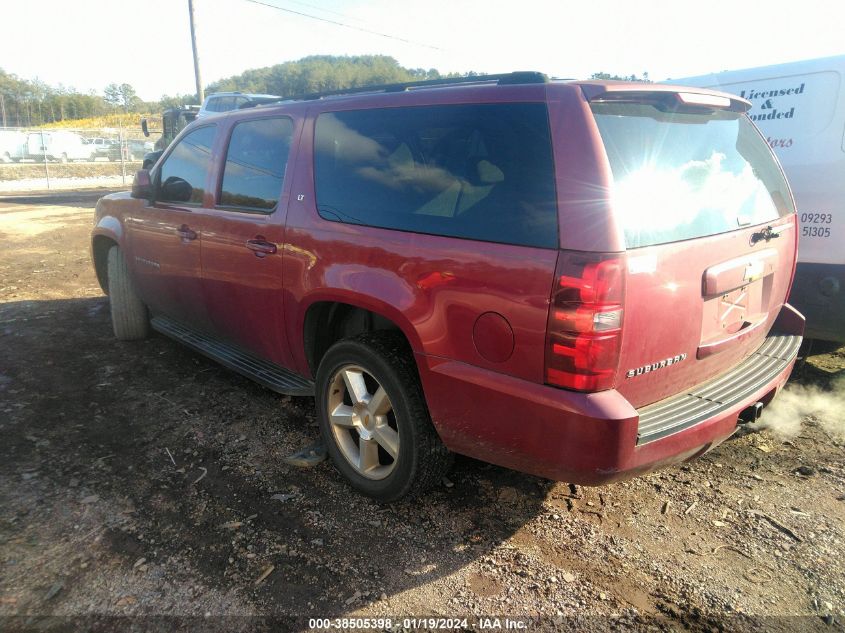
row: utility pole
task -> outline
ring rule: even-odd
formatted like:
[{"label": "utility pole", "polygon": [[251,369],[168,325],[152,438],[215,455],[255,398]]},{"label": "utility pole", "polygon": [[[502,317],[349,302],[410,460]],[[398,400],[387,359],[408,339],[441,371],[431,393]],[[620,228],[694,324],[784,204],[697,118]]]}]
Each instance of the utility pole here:
[{"label": "utility pole", "polygon": [[7,118],[5,104],[5,99],[3,94],[0,94],[0,116],[2,116],[2,127],[7,127]]},{"label": "utility pole", "polygon": [[188,0],[188,4],[190,20],[191,39],[192,45],[194,64],[197,95],[201,104],[204,99],[204,92],[202,84],[196,40],[195,25],[195,15],[194,11],[193,0]]}]

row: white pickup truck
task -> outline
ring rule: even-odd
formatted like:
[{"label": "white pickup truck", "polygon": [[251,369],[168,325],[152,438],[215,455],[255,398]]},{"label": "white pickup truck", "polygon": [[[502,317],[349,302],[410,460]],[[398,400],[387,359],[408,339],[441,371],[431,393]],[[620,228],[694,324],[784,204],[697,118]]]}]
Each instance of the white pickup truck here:
[{"label": "white pickup truck", "polygon": [[845,55],[804,61],[676,79],[666,83],[712,88],[736,94],[752,102],[753,106],[749,114],[777,155],[786,174],[796,200],[800,223],[799,260],[789,302],[803,312],[807,319],[806,337],[845,342]]},{"label": "white pickup truck", "polygon": [[97,151],[93,144],[86,143],[82,136],[73,132],[63,131],[45,131],[43,132],[32,132],[28,135],[27,144],[27,158],[38,160],[47,160],[64,162],[75,161],[91,161],[95,159]]}]

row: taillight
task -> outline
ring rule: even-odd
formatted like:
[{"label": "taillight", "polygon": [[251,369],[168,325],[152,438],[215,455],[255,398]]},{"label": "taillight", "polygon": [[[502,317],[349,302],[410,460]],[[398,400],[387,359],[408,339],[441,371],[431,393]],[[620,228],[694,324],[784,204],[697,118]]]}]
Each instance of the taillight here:
[{"label": "taillight", "polygon": [[546,382],[551,385],[581,391],[599,391],[612,388],[618,365],[622,331],[625,273],[624,254],[608,254],[577,253],[562,251],[559,255],[554,287],[552,292],[547,331],[546,370]]}]

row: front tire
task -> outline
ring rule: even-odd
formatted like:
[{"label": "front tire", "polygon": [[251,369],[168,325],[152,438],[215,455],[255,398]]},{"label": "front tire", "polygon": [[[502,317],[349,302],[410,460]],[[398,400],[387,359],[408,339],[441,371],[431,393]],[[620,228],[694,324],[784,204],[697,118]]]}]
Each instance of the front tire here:
[{"label": "front tire", "polygon": [[107,273],[111,315],[114,334],[117,339],[126,341],[143,339],[148,335],[149,327],[147,309],[136,293],[133,282],[123,255],[119,247],[114,245],[108,252]]},{"label": "front tire", "polygon": [[321,432],[334,465],[356,490],[381,502],[387,502],[418,495],[439,482],[451,466],[452,456],[440,440],[432,424],[422,391],[412,352],[400,333],[383,331],[341,341],[330,348],[319,365],[316,381],[316,408]]}]

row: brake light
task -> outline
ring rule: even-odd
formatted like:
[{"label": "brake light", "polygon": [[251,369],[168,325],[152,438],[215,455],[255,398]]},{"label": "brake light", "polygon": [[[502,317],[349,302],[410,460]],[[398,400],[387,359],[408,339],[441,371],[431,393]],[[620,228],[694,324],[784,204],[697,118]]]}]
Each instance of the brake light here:
[{"label": "brake light", "polygon": [[608,254],[573,253],[562,251],[559,255],[554,287],[552,291],[547,331],[546,370],[546,384],[581,391],[599,391],[612,388],[618,365],[622,330],[625,274],[624,255]]},{"label": "brake light", "polygon": [[715,95],[698,93],[678,92],[677,97],[682,104],[689,105],[696,105],[723,108],[730,108],[731,104],[731,98]]}]

